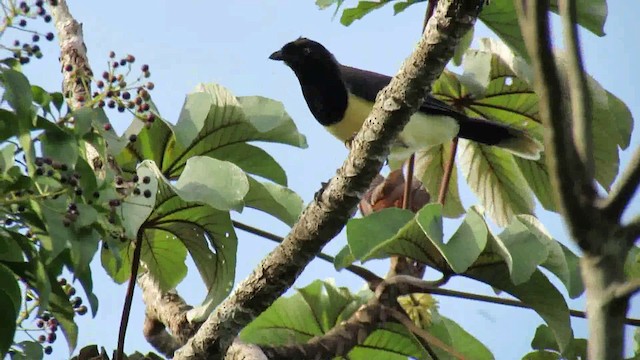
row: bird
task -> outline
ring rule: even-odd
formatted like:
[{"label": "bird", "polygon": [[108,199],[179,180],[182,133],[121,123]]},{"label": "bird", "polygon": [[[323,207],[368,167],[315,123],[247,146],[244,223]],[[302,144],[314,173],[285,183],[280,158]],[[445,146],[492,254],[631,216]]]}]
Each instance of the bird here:
[{"label": "bird", "polygon": [[[389,76],[340,64],[332,53],[320,43],[303,37],[287,43],[268,57],[272,60],[281,61],[293,71],[299,82],[305,100],[312,115],[326,130],[344,143],[348,143],[360,129],[371,111],[377,95],[392,80]],[[405,153],[413,152],[442,144],[457,137],[500,148],[522,158],[533,160],[539,159],[543,147],[541,143],[523,130],[509,125],[486,119],[471,117],[429,94],[419,109],[411,118],[392,146],[392,152],[396,149]]]}]

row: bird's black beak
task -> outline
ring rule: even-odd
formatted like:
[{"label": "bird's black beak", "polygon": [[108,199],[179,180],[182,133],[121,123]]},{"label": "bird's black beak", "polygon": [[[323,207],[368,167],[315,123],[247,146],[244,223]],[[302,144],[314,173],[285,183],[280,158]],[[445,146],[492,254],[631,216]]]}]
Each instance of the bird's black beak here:
[{"label": "bird's black beak", "polygon": [[282,61],[284,60],[283,56],[282,51],[279,50],[273,53],[269,56],[269,59],[278,61]]}]

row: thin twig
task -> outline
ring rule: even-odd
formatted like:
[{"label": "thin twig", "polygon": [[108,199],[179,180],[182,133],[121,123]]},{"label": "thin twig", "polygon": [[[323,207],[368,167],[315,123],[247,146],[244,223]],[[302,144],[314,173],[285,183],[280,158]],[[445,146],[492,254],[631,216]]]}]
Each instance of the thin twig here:
[{"label": "thin twig", "polygon": [[614,296],[619,299],[627,299],[640,292],[640,281],[639,277],[634,279],[631,279],[624,283],[620,285],[615,289]]},{"label": "thin twig", "polygon": [[450,148],[450,155],[447,162],[445,166],[443,177],[439,191],[438,199],[438,203],[444,206],[446,201],[446,197],[448,190],[455,162],[455,158],[457,150],[458,141],[458,137],[454,137],[451,143]]},{"label": "thin twig", "polygon": [[571,111],[573,118],[573,137],[575,144],[578,157],[584,165],[585,176],[589,179],[593,179],[594,173],[594,164],[591,103],[590,95],[583,63],[578,36],[577,21],[577,6],[575,0],[559,0],[559,10],[562,20],[565,45],[567,52],[567,70],[570,89],[571,105]]},{"label": "thin twig", "polygon": [[560,210],[566,221],[571,234],[581,248],[591,252],[602,244],[589,239],[588,229],[596,222],[593,201],[596,192],[592,178],[586,176],[584,165],[578,156],[570,129],[571,121],[567,118],[563,98],[563,89],[551,44],[549,17],[549,1],[528,1],[520,0],[515,2],[525,44],[531,57],[532,68],[536,79],[534,86],[539,99],[539,112],[545,126],[545,145],[551,181],[558,200]]},{"label": "thin twig", "polygon": [[135,284],[139,267],[141,254],[142,242],[144,232],[141,228],[138,232],[136,239],[132,260],[131,274],[129,280],[128,286],[122,313],[119,331],[116,355],[115,360],[120,360],[124,359],[124,344],[126,336],[127,327],[131,309],[134,291],[135,291]]},{"label": "thin twig", "polygon": [[604,210],[611,219],[619,219],[635,194],[640,184],[640,145],[632,156],[626,169],[621,175],[616,185],[614,186],[604,204]]},{"label": "thin twig", "polygon": [[[369,284],[369,286],[375,288],[383,279],[367,269],[356,265],[350,265],[345,268],[346,270],[361,278]],[[231,222],[236,228],[278,243],[282,243],[283,237],[274,234],[251,226],[234,220]],[[335,264],[335,257],[321,252],[317,254],[318,258],[327,262],[333,265]]]},{"label": "thin twig", "polygon": [[[470,300],[474,300],[489,303],[534,310],[532,307],[517,300],[496,297],[476,294],[440,288],[426,288],[422,291],[434,295],[438,295]],[[570,315],[574,317],[586,319],[587,317],[586,312],[578,310],[569,309]],[[625,320],[625,324],[633,326],[640,327],[640,319],[626,318]]]},{"label": "thin twig", "polygon": [[412,197],[412,183],[414,175],[415,159],[415,153],[412,153],[408,159],[407,170],[407,174],[405,179],[403,195],[402,208],[405,209],[411,209],[412,203],[411,205]]}]

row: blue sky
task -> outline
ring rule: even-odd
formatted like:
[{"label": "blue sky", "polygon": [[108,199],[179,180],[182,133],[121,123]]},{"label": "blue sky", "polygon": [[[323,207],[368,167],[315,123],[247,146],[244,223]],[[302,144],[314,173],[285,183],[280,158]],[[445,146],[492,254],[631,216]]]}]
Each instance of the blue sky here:
[{"label": "blue sky", "polygon": [[[319,11],[312,0],[267,1],[263,0],[223,1],[186,0],[179,2],[165,0],[147,1],[70,1],[69,6],[74,16],[82,22],[90,61],[96,75],[105,70],[108,52],[113,49],[118,55],[135,54],[138,64],[149,63],[155,86],[151,95],[165,118],[175,121],[187,92],[200,82],[218,82],[237,95],[261,95],[282,101],[299,128],[308,137],[309,149],[303,150],[274,145],[265,146],[287,171],[290,187],[309,202],[321,182],[330,178],[346,156],[346,150],[316,123],[307,108],[292,72],[281,64],[268,60],[268,55],[285,43],[302,35],[321,42],[331,50],[342,63],[392,75],[412,50],[420,34],[425,4],[417,5],[395,17],[391,6],[379,10],[346,28],[332,18],[333,11]],[[635,31],[628,31],[638,22],[634,15],[640,11],[640,2],[610,1],[606,37],[600,38],[582,31],[587,70],[607,89],[621,98],[636,116],[640,113],[640,100],[636,95],[637,73],[635,60],[640,54],[640,46]],[[530,342],[536,327],[543,322],[534,312],[465,300],[437,297],[441,313],[457,321],[490,348],[499,360],[519,359],[530,350]],[[126,289],[124,285],[116,285],[104,273],[98,260],[93,265],[96,293],[101,301],[97,317],[93,320],[88,315],[80,319],[80,346],[96,343],[109,349],[115,348],[120,315]],[[61,80],[55,43],[44,46],[45,58],[26,67],[33,82],[51,91],[59,91]],[[272,242],[239,231],[238,280],[246,277],[262,257],[275,246]],[[331,265],[315,260],[303,273],[295,285],[301,287],[316,279],[336,278],[337,285],[360,289],[363,281],[348,273],[336,273]],[[151,350],[141,334],[144,309],[138,289],[131,316],[125,351]],[[283,236],[289,230],[285,225],[259,213],[248,210],[232,217],[252,225]],[[198,276],[194,270],[179,288],[180,294],[193,304],[203,300],[205,293]],[[540,219],[558,239],[569,244],[561,219],[556,215],[539,211]],[[446,287],[491,295],[493,291],[487,286],[462,279],[454,279]],[[340,235],[324,249],[332,255],[345,244],[344,235]],[[115,128],[121,132],[127,127],[129,119],[114,112]],[[575,336],[586,337],[586,321],[574,320]],[[461,193],[466,207],[475,204],[475,198],[464,185]],[[371,267],[381,275],[387,271],[387,262],[376,262]],[[630,315],[640,318],[640,300],[635,298]],[[476,28],[476,37],[493,36],[483,25]],[[53,358],[64,358],[66,353],[62,346],[57,346]],[[584,300],[570,301],[571,308],[584,309]],[[640,133],[635,132],[631,148],[640,146]],[[637,196],[632,213],[640,212],[640,203]],[[629,156],[628,151],[620,154],[624,165]]]}]

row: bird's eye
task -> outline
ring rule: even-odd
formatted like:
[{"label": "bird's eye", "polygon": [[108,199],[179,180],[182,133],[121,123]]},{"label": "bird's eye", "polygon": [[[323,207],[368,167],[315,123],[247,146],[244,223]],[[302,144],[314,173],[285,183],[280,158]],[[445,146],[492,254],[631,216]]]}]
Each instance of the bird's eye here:
[{"label": "bird's eye", "polygon": [[303,50],[304,55],[309,55],[311,52],[311,48],[309,47],[304,47]]}]

